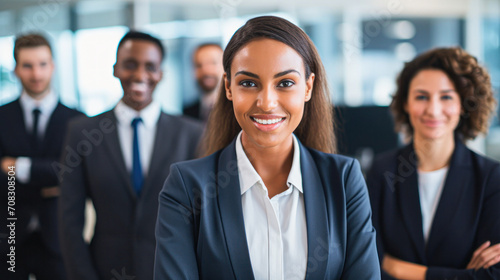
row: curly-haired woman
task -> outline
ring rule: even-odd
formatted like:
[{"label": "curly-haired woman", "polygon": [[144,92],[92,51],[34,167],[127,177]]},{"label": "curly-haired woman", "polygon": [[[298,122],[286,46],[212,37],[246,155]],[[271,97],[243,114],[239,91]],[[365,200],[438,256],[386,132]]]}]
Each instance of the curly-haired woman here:
[{"label": "curly-haired woman", "polygon": [[500,164],[475,153],[464,145],[465,141],[487,132],[488,124],[496,103],[492,92],[490,78],[485,69],[479,65],[475,58],[460,48],[441,48],[428,51],[406,64],[397,81],[397,90],[391,105],[398,131],[406,133],[413,140],[406,147],[383,154],[375,161],[367,179],[373,212],[373,222],[377,232],[377,243],[384,279],[500,279],[500,187]]}]

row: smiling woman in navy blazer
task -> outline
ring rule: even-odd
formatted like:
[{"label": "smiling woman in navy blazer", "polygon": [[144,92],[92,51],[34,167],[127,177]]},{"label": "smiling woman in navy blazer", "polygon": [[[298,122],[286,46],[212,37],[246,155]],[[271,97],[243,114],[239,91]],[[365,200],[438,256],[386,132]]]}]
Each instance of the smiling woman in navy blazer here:
[{"label": "smiling woman in navy blazer", "polygon": [[384,279],[500,279],[500,196],[500,164],[477,154],[467,148],[463,142],[487,131],[489,120],[495,106],[489,75],[484,68],[478,65],[477,60],[460,48],[444,48],[428,51],[406,64],[398,79],[398,88],[391,105],[398,129],[412,136],[412,142],[405,147],[382,155],[375,161],[367,180],[373,209],[373,222],[378,234],[377,243]]},{"label": "smiling woman in navy blazer", "polygon": [[288,21],[278,17],[267,16],[251,19],[233,35],[224,52],[224,83],[208,124],[205,150],[209,156],[201,159],[174,164],[159,198],[160,204],[156,230],[157,244],[155,264],[155,279],[378,279],[380,275],[367,189],[358,164],[355,160],[333,154],[335,145],[332,110],[323,67],[314,45],[302,30]]}]

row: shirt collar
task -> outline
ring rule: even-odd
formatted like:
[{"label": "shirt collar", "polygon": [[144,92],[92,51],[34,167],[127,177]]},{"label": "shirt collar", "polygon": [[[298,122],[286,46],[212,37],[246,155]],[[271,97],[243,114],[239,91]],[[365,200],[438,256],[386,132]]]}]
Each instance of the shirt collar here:
[{"label": "shirt collar", "polygon": [[150,104],[140,111],[137,111],[126,105],[121,99],[116,106],[114,110],[115,115],[119,123],[127,125],[130,125],[133,119],[137,117],[142,118],[143,123],[146,128],[151,128],[155,127],[157,123],[161,113],[161,109],[159,103],[152,101]]},{"label": "shirt collar", "polygon": [[300,146],[298,141],[295,135],[293,133],[293,140],[294,152],[291,170],[288,177],[287,182],[287,184],[291,185],[298,189],[302,194],[303,192],[302,179],[301,171],[300,156]]},{"label": "shirt collar", "polygon": [[40,100],[33,99],[24,89],[21,94],[20,100],[20,104],[26,112],[32,112],[36,108],[40,109],[41,115],[51,115],[58,103],[58,99],[55,93],[51,89],[48,94]]},{"label": "shirt collar", "polygon": [[[260,182],[264,185],[260,176],[256,171],[246,155],[243,149],[241,142],[241,138],[242,130],[238,135],[236,141],[236,152],[239,175],[240,181],[240,185],[241,195],[242,195],[257,183]],[[302,193],[303,192],[302,183],[302,179],[300,161],[300,147],[296,138],[292,133],[293,137],[293,145],[294,149],[291,169],[287,179],[287,183],[288,187],[294,187]]]}]

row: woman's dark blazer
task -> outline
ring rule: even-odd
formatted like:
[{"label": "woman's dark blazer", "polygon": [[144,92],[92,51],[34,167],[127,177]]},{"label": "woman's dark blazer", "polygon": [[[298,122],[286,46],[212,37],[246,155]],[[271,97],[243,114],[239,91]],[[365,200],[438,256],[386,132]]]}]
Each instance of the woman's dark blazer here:
[{"label": "woman's dark blazer", "polygon": [[[399,150],[386,153],[376,159],[367,180],[373,213],[373,223],[377,231],[377,244],[380,261],[386,253],[403,260],[428,266],[426,279],[500,279],[500,263],[488,269],[470,270],[465,269],[475,250],[488,239],[493,244],[500,243],[500,164],[477,154],[468,149],[459,139],[455,137],[455,149],[452,155],[445,183],[432,225],[427,245],[424,241],[418,187],[417,162],[413,143]],[[383,272],[383,279],[393,279]]]},{"label": "woman's dark blazer", "polygon": [[[155,264],[155,280],[174,279],[254,279],[245,232],[235,146],[235,140],[229,146],[205,158],[174,164],[159,197],[159,211],[156,229],[157,246]],[[375,233],[371,221],[371,212],[366,185],[357,161],[343,156],[322,153],[308,148],[300,144],[300,154],[307,227],[308,253],[306,279],[380,279],[379,263],[377,258]]]}]

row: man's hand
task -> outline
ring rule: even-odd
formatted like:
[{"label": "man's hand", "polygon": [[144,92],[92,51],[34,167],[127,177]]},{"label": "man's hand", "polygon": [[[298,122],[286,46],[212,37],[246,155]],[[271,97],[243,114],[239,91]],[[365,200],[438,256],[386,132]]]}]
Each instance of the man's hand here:
[{"label": "man's hand", "polygon": [[5,157],[1,158],[1,171],[5,173],[6,175],[9,171],[9,167],[14,166],[15,166],[16,160],[16,158],[10,157]]}]

